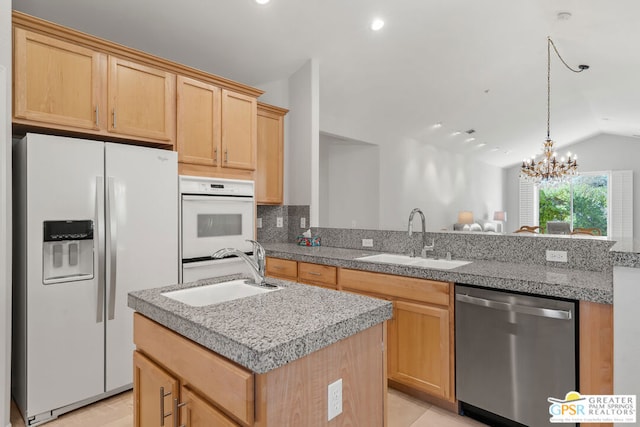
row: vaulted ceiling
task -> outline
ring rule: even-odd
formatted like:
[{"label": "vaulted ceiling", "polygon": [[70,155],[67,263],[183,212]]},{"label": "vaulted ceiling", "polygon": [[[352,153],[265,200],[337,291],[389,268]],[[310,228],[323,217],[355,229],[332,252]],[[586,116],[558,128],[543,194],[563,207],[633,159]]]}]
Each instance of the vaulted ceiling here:
[{"label": "vaulted ceiling", "polygon": [[[589,64],[590,70],[577,75],[564,68],[556,57],[552,57],[551,96],[551,135],[560,147],[602,133],[640,137],[640,55],[636,46],[640,40],[640,2],[636,0],[385,0],[273,0],[263,7],[252,0],[13,0],[13,8],[30,14],[240,82],[257,85],[288,78],[310,58],[318,59],[320,74],[320,131],[377,144],[392,144],[407,138],[464,153],[496,166],[508,166],[539,152],[546,133],[547,36],[551,35],[564,59],[571,65]],[[375,33],[368,27],[375,16],[385,20],[383,29]],[[559,19],[560,12],[570,12],[570,19]],[[464,131],[475,129],[470,137]]]}]

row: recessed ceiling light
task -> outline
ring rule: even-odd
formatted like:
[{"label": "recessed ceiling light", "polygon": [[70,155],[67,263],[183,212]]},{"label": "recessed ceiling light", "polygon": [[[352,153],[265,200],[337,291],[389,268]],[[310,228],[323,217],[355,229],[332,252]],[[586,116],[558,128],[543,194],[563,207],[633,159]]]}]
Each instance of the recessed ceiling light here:
[{"label": "recessed ceiling light", "polygon": [[440,122],[436,123],[432,126],[435,129],[441,128],[442,127],[442,123]]},{"label": "recessed ceiling light", "polygon": [[256,3],[262,5],[264,5],[270,2],[270,0],[255,0]]},{"label": "recessed ceiling light", "polygon": [[463,142],[467,143],[470,142],[475,141],[475,138],[471,137],[471,138],[464,139],[466,140]]},{"label": "recessed ceiling light", "polygon": [[371,28],[373,31],[377,31],[383,28],[385,24],[383,20],[378,18],[377,18],[373,20],[371,24]]},{"label": "recessed ceiling light", "polygon": [[453,136],[457,136],[461,134],[461,133],[460,131],[456,131],[451,134]]},{"label": "recessed ceiling light", "polygon": [[477,145],[480,149],[480,147],[483,147],[487,145],[486,143],[480,143]]},{"label": "recessed ceiling light", "polygon": [[499,148],[497,147],[495,147],[490,150],[491,152],[495,152],[499,151]]}]

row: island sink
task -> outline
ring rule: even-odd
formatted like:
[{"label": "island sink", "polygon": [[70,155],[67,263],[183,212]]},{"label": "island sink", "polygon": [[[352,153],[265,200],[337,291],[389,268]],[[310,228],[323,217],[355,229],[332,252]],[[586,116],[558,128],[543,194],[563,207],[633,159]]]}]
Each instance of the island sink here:
[{"label": "island sink", "polygon": [[200,286],[179,290],[161,293],[161,295],[178,301],[191,306],[200,307],[208,305],[218,304],[224,302],[280,290],[279,287],[272,285],[257,285],[248,283],[244,278],[236,280],[208,285]]},{"label": "island sink", "polygon": [[404,255],[383,253],[383,254],[372,255],[356,258],[359,261],[385,263],[392,264],[405,265],[415,267],[438,269],[451,269],[472,263],[470,261],[437,259],[412,257]]}]

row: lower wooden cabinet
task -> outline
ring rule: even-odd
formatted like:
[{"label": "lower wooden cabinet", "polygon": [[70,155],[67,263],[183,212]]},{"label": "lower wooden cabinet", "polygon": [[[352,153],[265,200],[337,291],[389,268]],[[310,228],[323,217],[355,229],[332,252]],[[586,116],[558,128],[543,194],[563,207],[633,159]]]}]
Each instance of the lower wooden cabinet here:
[{"label": "lower wooden cabinet", "polygon": [[450,373],[450,335],[449,312],[447,307],[432,306],[420,303],[397,300],[394,303],[394,317],[388,328],[388,374],[389,378],[438,397],[448,399],[454,397],[450,394],[451,386],[449,381]]},{"label": "lower wooden cabinet", "polygon": [[267,257],[267,275],[288,280],[381,298],[392,301],[394,306],[394,314],[387,327],[387,366],[390,385],[422,397],[426,395],[435,398],[436,402],[449,409],[455,401],[454,304],[454,287],[452,283],[341,268],[304,262]]},{"label": "lower wooden cabinet", "polygon": [[181,396],[180,419],[181,425],[191,427],[230,427],[241,426],[228,418],[196,393],[192,391],[187,387],[183,386],[181,389]]},{"label": "lower wooden cabinet", "polygon": [[403,391],[425,394],[447,402],[455,402],[454,383],[455,376],[454,351],[453,283],[444,282],[347,269],[338,269],[338,289],[392,300],[394,307],[393,319],[388,323],[388,376],[391,386],[403,386]]},{"label": "lower wooden cabinet", "polygon": [[209,350],[138,313],[134,313],[134,341],[137,347],[134,356],[134,427],[176,426],[193,427],[243,426],[250,427],[313,426],[326,425],[328,403],[327,386],[341,377],[343,384],[343,412],[331,425],[385,426],[387,380],[384,353],[386,334],[386,322],[376,325],[266,373],[257,374]]},{"label": "lower wooden cabinet", "polygon": [[179,397],[179,381],[165,370],[139,352],[135,351],[133,356],[134,368],[134,426],[159,426],[164,424],[170,426],[175,425],[172,412],[173,398]]}]

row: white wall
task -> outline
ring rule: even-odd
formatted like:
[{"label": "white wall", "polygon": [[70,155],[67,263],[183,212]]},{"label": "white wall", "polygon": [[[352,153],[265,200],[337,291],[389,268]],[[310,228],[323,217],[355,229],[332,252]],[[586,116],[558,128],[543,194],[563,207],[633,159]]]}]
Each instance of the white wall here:
[{"label": "white wall", "polygon": [[501,168],[476,161],[471,157],[449,151],[412,140],[406,140],[380,146],[380,228],[387,230],[406,230],[409,213],[415,207],[421,208],[427,218],[427,230],[450,229],[457,219],[458,212],[462,210],[472,210],[477,221],[492,219],[494,211],[503,209],[504,173]]},{"label": "white wall", "polygon": [[[289,172],[285,179],[289,184],[288,200],[285,204],[306,205],[311,204],[311,178],[313,134],[313,109],[312,105],[313,77],[312,62],[311,60],[289,78],[289,100],[290,110],[289,115],[290,123],[289,127],[290,135],[289,158],[287,163]],[[315,137],[317,138],[317,131]]]},{"label": "white wall", "polygon": [[[558,153],[565,153],[569,151],[578,155],[579,171],[583,172],[615,170],[632,170],[634,175],[633,184],[634,189],[633,194],[634,200],[633,204],[634,214],[634,238],[638,239],[640,235],[640,141],[636,138],[604,134],[600,134],[583,141],[557,149]],[[520,164],[507,169],[507,179],[506,194],[507,210],[514,213],[511,217],[515,220],[513,228],[517,223],[517,215],[519,203],[519,192],[518,188]],[[531,154],[540,154],[536,151]]]},{"label": "white wall", "polygon": [[341,140],[325,134],[320,134],[320,187],[319,214],[320,224],[325,227],[375,229],[379,229],[379,170],[380,164],[379,147],[372,144]]},{"label": "white wall", "polygon": [[11,64],[12,44],[11,21],[11,2],[4,1],[0,3],[0,166],[0,426],[10,426],[10,392],[11,326],[11,165]]}]

